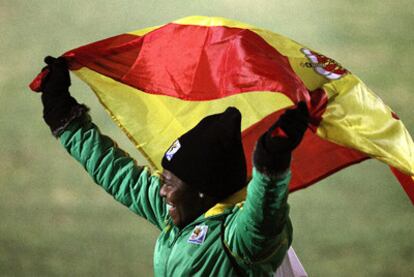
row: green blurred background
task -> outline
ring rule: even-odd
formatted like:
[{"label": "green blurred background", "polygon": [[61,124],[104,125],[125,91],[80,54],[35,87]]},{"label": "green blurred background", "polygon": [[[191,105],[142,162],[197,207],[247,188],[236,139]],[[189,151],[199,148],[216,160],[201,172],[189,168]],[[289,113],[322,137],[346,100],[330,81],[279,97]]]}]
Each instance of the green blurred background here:
[{"label": "green blurred background", "polygon": [[[414,4],[413,0],[385,1],[334,1],[330,0],[252,1],[200,1],[58,1],[54,0],[24,1],[1,0],[0,5],[0,109],[0,276],[151,276],[153,247],[157,234],[156,229],[128,211],[95,185],[79,165],[67,155],[42,121],[39,95],[30,92],[27,85],[43,66],[42,60],[45,55],[59,55],[67,50],[120,33],[166,23],[190,15],[211,15],[232,18],[280,33],[335,59],[362,79],[389,105],[397,112],[412,135],[414,130],[414,120],[412,116],[414,53]],[[292,219],[294,224],[294,247],[310,276],[414,276],[414,209],[399,184],[385,165],[375,161],[367,161],[346,169],[326,179],[315,186],[292,194],[290,198]],[[109,118],[89,89],[77,79],[73,78],[72,92],[80,101],[89,104],[94,119],[104,132],[116,139],[123,148],[142,161],[133,146]]]}]

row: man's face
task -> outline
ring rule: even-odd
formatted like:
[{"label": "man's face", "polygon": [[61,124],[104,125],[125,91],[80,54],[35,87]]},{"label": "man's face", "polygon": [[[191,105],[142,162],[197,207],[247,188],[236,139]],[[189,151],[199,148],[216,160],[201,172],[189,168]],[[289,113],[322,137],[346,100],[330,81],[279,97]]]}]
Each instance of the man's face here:
[{"label": "man's face", "polygon": [[167,170],[164,170],[161,176],[162,184],[160,191],[160,196],[166,199],[166,203],[170,206],[168,211],[174,223],[177,227],[182,228],[189,224],[204,212],[203,201],[200,199],[198,191],[193,188],[185,183],[171,172]]}]

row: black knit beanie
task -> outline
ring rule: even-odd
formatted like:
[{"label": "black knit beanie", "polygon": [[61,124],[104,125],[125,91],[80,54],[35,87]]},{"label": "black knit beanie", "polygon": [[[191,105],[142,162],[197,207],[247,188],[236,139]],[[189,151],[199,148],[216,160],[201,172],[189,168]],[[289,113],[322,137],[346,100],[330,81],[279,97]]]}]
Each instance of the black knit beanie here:
[{"label": "black knit beanie", "polygon": [[244,187],[246,183],[246,163],[241,138],[241,115],[238,109],[229,106],[223,113],[211,115],[204,118],[193,128],[176,140],[165,154],[162,160],[162,164],[163,168],[170,171],[187,184],[196,188],[201,192],[213,197],[224,198],[230,195]]}]

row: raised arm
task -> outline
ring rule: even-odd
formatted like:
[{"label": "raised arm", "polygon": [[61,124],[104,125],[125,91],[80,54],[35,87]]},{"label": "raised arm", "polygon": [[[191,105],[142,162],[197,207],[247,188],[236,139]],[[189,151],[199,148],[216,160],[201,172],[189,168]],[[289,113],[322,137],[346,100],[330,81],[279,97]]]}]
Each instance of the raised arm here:
[{"label": "raised arm", "polygon": [[281,263],[292,241],[292,228],[289,216],[289,207],[287,203],[288,193],[288,186],[290,179],[290,168],[291,153],[301,142],[308,123],[308,112],[305,103],[301,102],[296,109],[287,110],[280,118],[258,141],[253,156],[254,167],[251,180],[248,186],[247,198],[243,206],[233,217],[229,217],[226,223],[225,242],[238,263],[243,267],[249,268],[253,265],[271,266],[274,271]]},{"label": "raised arm", "polygon": [[160,179],[155,175],[151,175],[148,168],[137,165],[135,160],[122,150],[108,137],[101,134],[99,130],[91,121],[88,115],[86,106],[80,104],[69,94],[70,78],[66,63],[63,58],[56,59],[48,56],[45,61],[48,65],[45,69],[49,71],[42,83],[42,101],[44,108],[43,117],[54,135],[60,138],[61,142],[70,154],[81,163],[97,184],[102,187],[119,202],[126,206],[132,211],[148,220],[162,230],[166,211],[166,206],[159,194],[160,186]]}]

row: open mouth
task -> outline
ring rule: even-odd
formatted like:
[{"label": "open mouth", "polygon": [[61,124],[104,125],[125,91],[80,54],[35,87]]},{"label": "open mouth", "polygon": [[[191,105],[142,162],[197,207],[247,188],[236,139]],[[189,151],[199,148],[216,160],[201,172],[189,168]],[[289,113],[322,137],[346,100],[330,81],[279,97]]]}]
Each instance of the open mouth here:
[{"label": "open mouth", "polygon": [[168,202],[166,204],[168,212],[169,212],[170,216],[174,216],[173,215],[175,212],[176,208],[172,203]]}]

